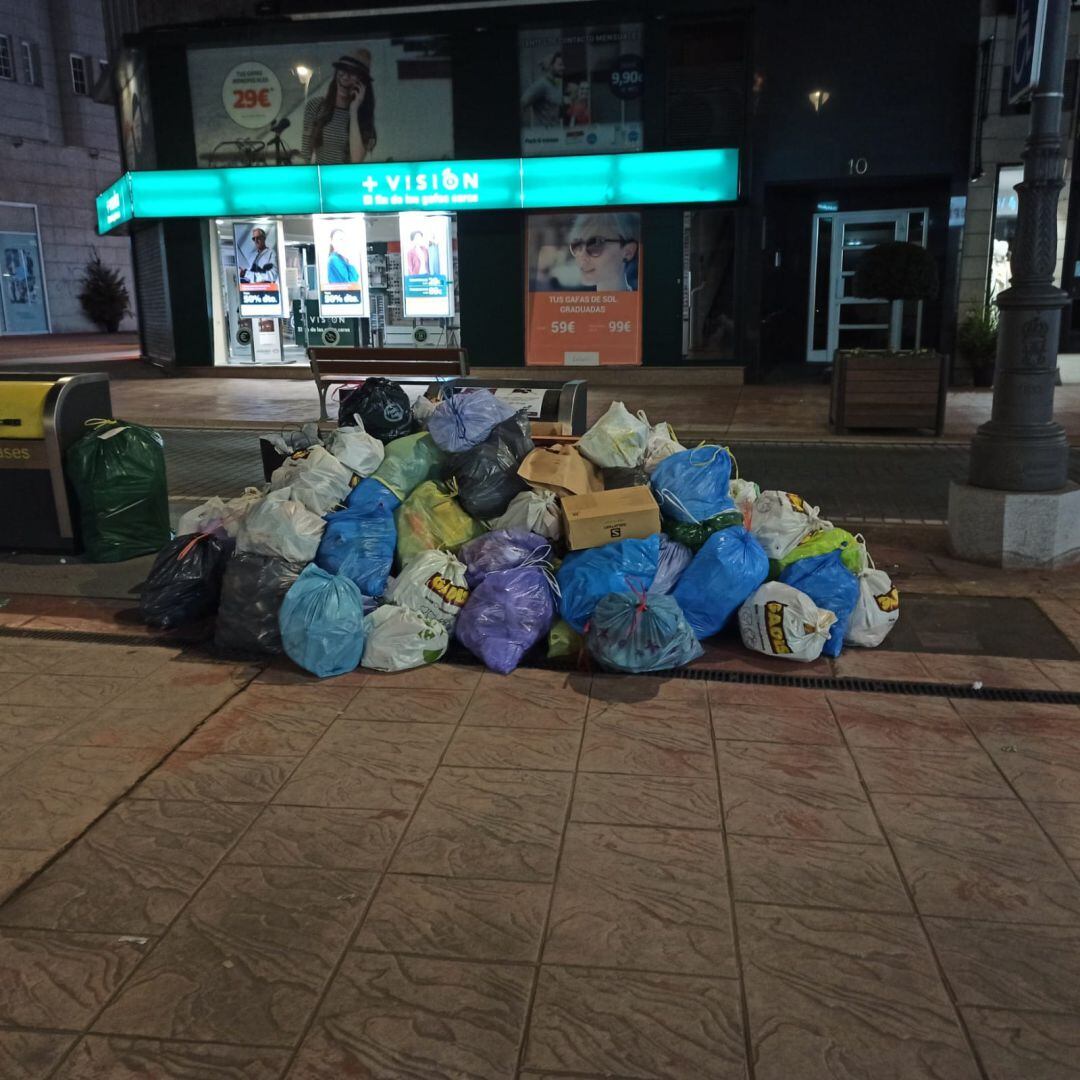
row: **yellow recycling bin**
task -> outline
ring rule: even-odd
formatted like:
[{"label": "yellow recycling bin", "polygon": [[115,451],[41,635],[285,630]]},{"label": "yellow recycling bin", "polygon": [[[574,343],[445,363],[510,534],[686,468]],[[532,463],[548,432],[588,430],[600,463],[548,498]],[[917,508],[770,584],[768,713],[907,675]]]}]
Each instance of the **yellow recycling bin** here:
[{"label": "yellow recycling bin", "polygon": [[64,456],[69,446],[84,434],[86,419],[112,416],[108,375],[97,373],[55,376],[37,372],[0,374],[0,549],[74,553],[81,550],[77,518],[64,471]]}]

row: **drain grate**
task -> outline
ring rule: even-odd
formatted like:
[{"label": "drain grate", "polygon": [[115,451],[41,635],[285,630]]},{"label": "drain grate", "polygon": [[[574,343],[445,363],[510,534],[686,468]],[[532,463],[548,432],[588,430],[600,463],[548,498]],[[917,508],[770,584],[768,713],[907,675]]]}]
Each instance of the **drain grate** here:
[{"label": "drain grate", "polygon": [[[702,669],[684,668],[671,671],[641,673],[646,677],[670,679],[674,678],[723,683],[825,691],[869,693],[1023,703],[1080,705],[1080,692],[984,687],[977,689],[972,684],[961,684],[806,675],[778,675],[762,673],[713,671]],[[193,649],[199,660],[233,663],[240,659],[265,663],[266,656],[226,655],[211,650],[209,633],[198,637],[180,638],[163,634],[155,635],[18,627],[0,627],[0,638],[47,642],[51,641],[136,646],[156,646],[187,647]],[[460,666],[480,666],[479,661],[462,648],[453,647],[445,661]],[[522,666],[573,674],[576,670],[542,659]]]}]

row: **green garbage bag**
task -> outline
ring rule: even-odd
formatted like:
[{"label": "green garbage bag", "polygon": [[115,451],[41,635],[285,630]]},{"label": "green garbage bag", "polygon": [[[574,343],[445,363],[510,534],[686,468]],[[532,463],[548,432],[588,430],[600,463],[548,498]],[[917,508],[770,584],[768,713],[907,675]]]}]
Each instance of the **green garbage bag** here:
[{"label": "green garbage bag", "polygon": [[584,645],[584,638],[565,620],[560,618],[553,625],[548,634],[547,655],[549,659],[564,657],[575,657],[579,655]]},{"label": "green garbage bag", "polygon": [[826,554],[835,550],[840,550],[841,560],[850,572],[858,576],[867,566],[865,545],[861,540],[842,528],[833,527],[809,533],[786,555],[781,560],[771,560],[776,566],[776,577],[784,569],[793,563],[805,558]]},{"label": "green garbage bag", "polygon": [[162,437],[152,429],[120,420],[96,420],[86,422],[91,429],[69,448],[66,455],[66,472],[75,493],[81,522],[82,538],[87,558],[94,562],[117,562],[156,552],[171,540],[165,462]]},{"label": "green garbage bag", "polygon": [[446,456],[436,445],[427,431],[392,440],[385,447],[385,454],[382,462],[372,475],[403,501],[423,482],[441,477],[446,463]]},{"label": "green garbage bag", "polygon": [[662,530],[669,538],[686,546],[695,552],[702,547],[710,535],[723,529],[744,524],[743,514],[737,510],[726,510],[701,522],[683,522],[668,518],[663,519]]},{"label": "green garbage bag", "polygon": [[456,497],[456,485],[428,481],[419,485],[394,513],[397,530],[397,553],[400,565],[404,566],[414,557],[424,551],[436,549],[455,552],[464,544],[488,531],[484,525],[467,514]]}]

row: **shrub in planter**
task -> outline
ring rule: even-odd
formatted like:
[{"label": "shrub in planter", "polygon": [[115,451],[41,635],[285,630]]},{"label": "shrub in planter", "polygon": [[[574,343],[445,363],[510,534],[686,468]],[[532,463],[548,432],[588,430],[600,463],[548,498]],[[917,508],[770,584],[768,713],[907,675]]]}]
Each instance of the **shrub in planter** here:
[{"label": "shrub in planter", "polygon": [[96,250],[93,250],[80,283],[82,287],[79,296],[80,303],[88,318],[106,332],[116,333],[124,316],[130,311],[130,298],[126,285],[120,272],[105,265]]},{"label": "shrub in planter", "polygon": [[938,292],[938,275],[936,263],[932,255],[921,245],[898,241],[881,243],[868,251],[860,260],[854,276],[853,289],[854,295],[862,298],[896,300],[925,300],[935,298]]},{"label": "shrub in planter", "polygon": [[992,386],[998,339],[998,311],[995,305],[969,311],[957,328],[956,349],[971,365],[976,386],[987,387]]}]

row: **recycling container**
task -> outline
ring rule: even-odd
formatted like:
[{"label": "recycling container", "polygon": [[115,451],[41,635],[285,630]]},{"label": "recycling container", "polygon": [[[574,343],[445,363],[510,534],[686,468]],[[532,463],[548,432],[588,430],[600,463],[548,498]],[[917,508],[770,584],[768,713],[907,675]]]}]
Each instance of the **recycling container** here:
[{"label": "recycling container", "polygon": [[85,420],[112,416],[108,375],[100,373],[53,375],[37,372],[12,372],[0,374],[0,549],[68,553],[81,552],[77,515],[64,469],[65,454],[69,446],[85,433]]}]

